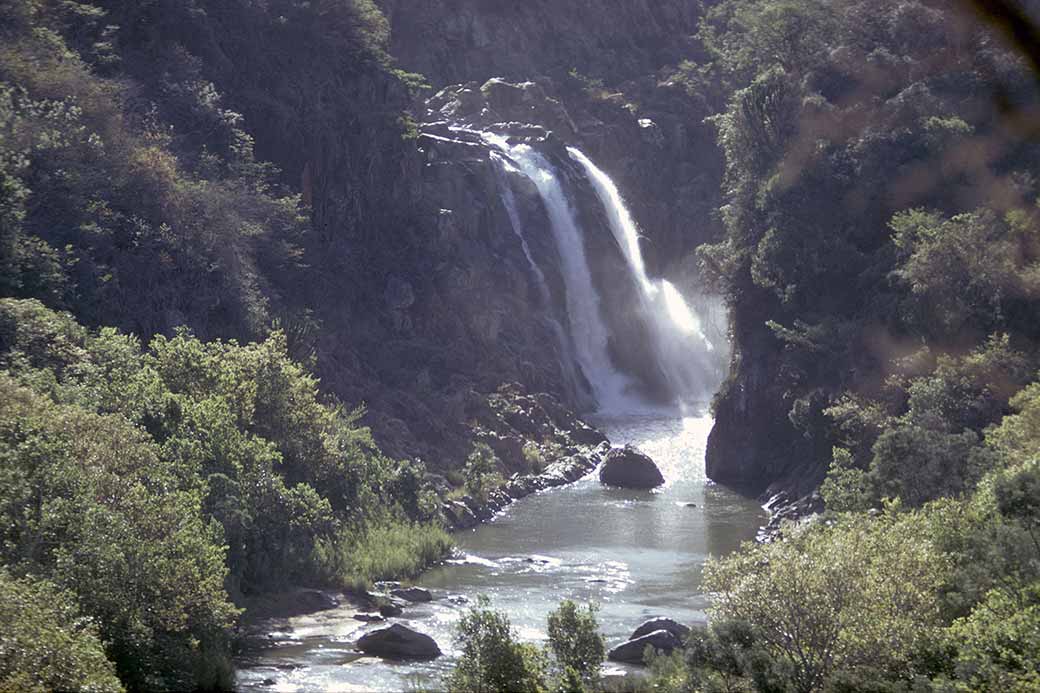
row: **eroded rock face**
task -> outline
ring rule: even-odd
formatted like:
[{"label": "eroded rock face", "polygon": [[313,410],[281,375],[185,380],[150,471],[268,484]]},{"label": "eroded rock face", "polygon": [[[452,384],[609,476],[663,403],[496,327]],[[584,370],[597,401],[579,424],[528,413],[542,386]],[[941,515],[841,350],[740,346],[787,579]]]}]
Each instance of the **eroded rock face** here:
[{"label": "eroded rock face", "polygon": [[645,663],[644,656],[647,647],[650,646],[659,651],[667,654],[681,647],[681,641],[671,632],[667,630],[657,630],[640,637],[634,638],[611,649],[607,656],[610,661],[641,665]]},{"label": "eroded rock face", "polygon": [[652,459],[633,446],[629,445],[624,448],[616,448],[607,453],[606,460],[600,470],[599,478],[603,484],[625,488],[644,489],[651,489],[663,484],[665,479]]},{"label": "eroded rock face", "polygon": [[441,651],[436,642],[430,637],[400,624],[394,624],[388,627],[370,632],[361,637],[357,643],[357,648],[364,653],[392,659],[431,659],[441,656]]}]

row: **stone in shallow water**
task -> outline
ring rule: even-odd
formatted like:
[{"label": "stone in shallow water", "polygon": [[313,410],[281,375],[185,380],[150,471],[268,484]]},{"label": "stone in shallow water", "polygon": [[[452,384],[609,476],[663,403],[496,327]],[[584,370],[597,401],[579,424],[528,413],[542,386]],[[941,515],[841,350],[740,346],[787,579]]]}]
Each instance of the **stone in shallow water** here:
[{"label": "stone in shallow water", "polygon": [[615,647],[608,652],[608,660],[613,661],[634,664],[644,664],[644,653],[647,647],[650,646],[665,653],[669,653],[682,646],[680,640],[672,633],[666,630],[658,630],[625,642]]},{"label": "stone in shallow water", "polygon": [[690,628],[677,622],[672,619],[662,617],[652,619],[645,622],[636,629],[630,637],[630,640],[634,640],[658,630],[666,630],[676,636],[680,641],[684,641],[690,633]]},{"label": "stone in shallow water", "polygon": [[650,457],[646,455],[633,446],[628,445],[624,448],[618,448],[610,450],[600,470],[600,480],[603,484],[627,488],[651,489],[663,484],[665,480],[659,469]]},{"label": "stone in shallow water", "polygon": [[391,595],[410,602],[429,602],[433,600],[433,597],[429,590],[419,587],[410,587],[391,590]]},{"label": "stone in shallow water", "polygon": [[388,618],[391,617],[399,616],[403,613],[403,609],[398,605],[391,603],[386,603],[379,606],[379,614],[384,617]]},{"label": "stone in shallow water", "polygon": [[364,622],[372,623],[373,622],[381,622],[385,620],[382,615],[374,613],[357,613],[353,615],[353,619]]},{"label": "stone in shallow water", "polygon": [[440,656],[441,652],[436,642],[430,637],[400,624],[394,624],[389,627],[373,631],[362,636],[357,643],[357,648],[364,653],[391,659],[432,659]]}]

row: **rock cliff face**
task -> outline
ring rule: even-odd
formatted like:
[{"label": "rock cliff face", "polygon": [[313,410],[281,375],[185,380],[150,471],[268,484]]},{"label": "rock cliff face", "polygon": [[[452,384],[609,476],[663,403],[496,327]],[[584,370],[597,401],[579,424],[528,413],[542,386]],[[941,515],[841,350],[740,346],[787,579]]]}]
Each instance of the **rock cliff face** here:
[{"label": "rock cliff face", "polygon": [[780,369],[779,356],[782,348],[777,345],[775,336],[766,324],[776,301],[775,295],[763,290],[749,287],[732,322],[733,341],[736,346],[728,378],[715,398],[715,424],[709,436],[706,452],[706,470],[708,477],[748,495],[768,499],[782,493],[792,500],[808,495],[821,483],[826,472],[826,466],[806,462],[829,459],[830,440],[811,440],[797,432],[788,417],[791,407],[790,397],[775,375]]},{"label": "rock cliff face", "polygon": [[676,64],[693,50],[689,37],[696,31],[698,4],[681,0],[579,0],[568,2],[541,0],[515,2],[508,0],[379,0],[392,26],[391,52],[409,69],[423,73],[439,86],[499,76],[515,82],[546,75],[558,77],[572,70],[613,83],[650,74],[663,65]]},{"label": "rock cliff face", "polygon": [[[411,109],[420,125],[414,156],[401,155],[388,204],[413,216],[374,225],[370,230],[393,238],[393,253],[369,247],[378,239],[363,235],[350,251],[356,256],[346,271],[357,276],[351,292],[363,297],[371,286],[382,287],[381,295],[366,297],[332,335],[354,332],[350,347],[328,341],[319,350],[322,378],[350,401],[366,401],[378,442],[392,454],[423,457],[435,467],[456,465],[475,438],[471,424],[486,395],[504,382],[518,381],[534,392],[548,392],[579,411],[589,402],[570,386],[548,316],[561,315],[561,305],[545,306],[501,198],[500,180],[486,143],[450,128],[496,129],[534,142],[568,176],[573,168],[563,145],[579,146],[616,181],[645,233],[643,252],[651,273],[668,275],[684,290],[696,279],[690,259],[696,246],[718,236],[712,210],[717,207],[722,164],[711,129],[702,122],[709,109],[655,71],[690,54],[686,39],[697,19],[688,3],[587,3],[580,8],[547,3],[436,2],[399,4],[383,3],[392,28],[391,50],[403,68],[422,72],[432,84],[477,78],[439,91]],[[572,200],[589,233],[587,248],[598,287],[610,294],[608,323],[617,335],[628,331],[635,287],[620,281],[622,257],[588,188]],[[556,300],[564,294],[552,245],[545,233],[529,242]],[[534,190],[513,181],[519,213],[533,228],[546,229],[546,213]],[[636,340],[618,339],[614,358],[631,369],[647,362]],[[567,75],[571,67],[614,80],[616,88],[590,87]],[[332,203],[333,213],[348,214],[355,207]],[[336,306],[336,298],[326,294],[316,303]],[[337,199],[342,183],[324,186]],[[609,60],[611,44],[624,61]],[[357,228],[353,218],[343,229]]]},{"label": "rock cliff face", "polygon": [[[540,292],[501,195],[501,174],[485,141],[450,130],[452,126],[514,123],[502,132],[532,141],[573,181],[575,209],[586,229],[594,280],[614,307],[607,319],[613,333],[640,329],[625,317],[636,290],[622,270],[623,259],[591,190],[565,152],[565,145],[578,146],[615,180],[646,235],[643,252],[651,274],[666,274],[683,290],[696,278],[684,262],[698,244],[717,237],[710,210],[717,206],[721,162],[711,130],[701,122],[708,110],[658,72],[692,54],[688,41],[698,19],[693,3],[616,0],[520,3],[461,0],[387,1],[382,4],[391,26],[389,51],[401,68],[422,72],[430,83],[451,89],[417,96],[375,51],[359,55],[344,50],[339,39],[350,26],[305,27],[271,21],[224,31],[221,22],[242,24],[235,12],[175,22],[151,39],[186,46],[234,110],[243,114],[259,158],[277,164],[286,187],[299,191],[310,209],[313,230],[305,245],[309,273],[303,286],[289,287],[307,309],[283,322],[298,357],[313,356],[324,387],[348,403],[364,403],[378,444],[392,456],[423,458],[435,470],[458,466],[486,426],[489,398],[502,383],[519,382],[530,392],[547,392],[574,410],[586,408],[589,400],[570,381],[550,317],[561,315],[562,280],[546,234],[532,236],[530,251],[539,259],[554,306]],[[534,228],[547,228],[545,205],[521,180],[512,180],[518,215]],[[645,361],[636,340],[619,339],[613,347],[615,360],[634,370]],[[572,68],[604,84],[568,75]],[[264,50],[292,43],[293,51]],[[282,65],[278,54],[298,57]]]}]

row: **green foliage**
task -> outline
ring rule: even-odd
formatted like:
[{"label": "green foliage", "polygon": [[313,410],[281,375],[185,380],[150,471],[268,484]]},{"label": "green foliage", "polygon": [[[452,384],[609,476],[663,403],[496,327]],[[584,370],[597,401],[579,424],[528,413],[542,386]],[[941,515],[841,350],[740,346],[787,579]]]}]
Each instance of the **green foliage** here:
[{"label": "green foliage", "polygon": [[463,472],[465,476],[465,488],[468,493],[480,502],[486,502],[489,494],[500,486],[504,481],[498,470],[498,460],[492,449],[484,443],[477,443],[468,457]]},{"label": "green foliage", "polygon": [[979,438],[974,432],[968,431],[958,434],[943,433],[912,425],[887,430],[874,445],[874,455],[870,473],[882,496],[901,499],[914,508],[937,497],[959,495],[972,488],[981,478],[988,462],[977,448]]},{"label": "green foliage", "polygon": [[829,470],[820,490],[828,510],[839,512],[865,511],[872,507],[877,495],[871,479],[865,471],[855,467],[851,453],[844,448],[834,448],[833,459]]},{"label": "green foliage", "polygon": [[358,421],[361,411],[348,412],[319,393],[317,380],[289,358],[284,336],[276,331],[262,343],[202,342],[183,329],[171,337],[156,336],[146,352],[137,340],[108,327],[94,332],[32,300],[0,299],[0,482],[0,561],[19,572],[41,576],[76,595],[84,614],[96,622],[109,656],[126,686],[156,691],[229,686],[229,637],[238,613],[227,598],[304,583],[343,584],[413,575],[444,556],[451,543],[443,529],[432,523],[435,494],[425,485],[422,466],[385,459]]},{"label": "green foliage", "polygon": [[786,690],[789,677],[783,663],[775,660],[765,645],[761,636],[750,623],[731,620],[716,620],[707,627],[695,629],[688,639],[685,651],[677,651],[668,656],[657,656],[650,661],[652,690],[720,692],[755,691],[761,693],[779,692]]},{"label": "green foliage", "polygon": [[968,617],[956,621],[950,628],[947,636],[950,644],[957,653],[954,664],[955,690],[967,691],[990,690],[1026,691],[1040,689],[1040,610],[1040,582],[1021,589],[1000,588],[990,592]]},{"label": "green foliage", "polygon": [[588,684],[594,684],[598,680],[600,668],[606,653],[604,640],[598,629],[598,624],[595,617],[597,606],[590,604],[581,610],[573,601],[565,600],[547,618],[549,647],[558,670],[568,677],[572,671],[582,681]]},{"label": "green foliage", "polygon": [[712,563],[706,571],[706,588],[717,593],[713,606],[714,618],[752,624],[757,641],[777,664],[791,690],[816,691],[837,671],[881,671],[894,678],[912,676],[917,668],[916,657],[936,639],[942,625],[939,594],[947,568],[946,558],[923,533],[924,522],[918,516],[906,515],[896,519],[877,519],[850,516],[830,527],[808,527],[784,541],[768,545],[748,545],[737,555]]},{"label": "green foliage", "polygon": [[219,528],[202,519],[199,493],[178,483],[176,469],[164,463],[154,442],[120,415],[97,415],[74,406],[60,405],[18,386],[5,374],[0,377],[0,445],[3,531],[0,535],[0,561],[19,570],[43,576],[61,587],[75,592],[85,613],[95,619],[122,680],[133,688],[162,689],[227,685],[230,671],[227,660],[227,633],[237,614],[224,593],[225,559]]},{"label": "green foliage", "polygon": [[460,651],[458,663],[446,682],[447,688],[455,693],[491,693],[497,691],[514,691],[518,693],[535,693],[546,690],[545,665],[541,653],[533,646],[519,643],[507,617],[490,609],[488,600],[482,597],[476,606],[461,618],[456,627],[455,642]]},{"label": "green foliage", "polygon": [[6,570],[0,569],[0,618],[4,631],[0,639],[0,691],[7,693],[43,693],[47,691],[91,692],[106,693],[124,690],[107,658],[95,624],[81,616],[74,599],[45,581],[31,578],[15,579]]},{"label": "green foliage", "polygon": [[941,338],[955,337],[970,329],[987,334],[1004,326],[1016,302],[1040,299],[1040,260],[1033,222],[1024,217],[1007,221],[984,209],[946,219],[940,214],[917,209],[899,213],[892,218],[893,243],[900,252],[900,263],[893,275],[909,286],[910,294],[904,308],[913,322],[923,326],[930,335]]},{"label": "green foliage", "polygon": [[[215,119],[230,128],[226,167],[220,174],[192,174],[175,153],[175,144],[161,124],[142,122],[120,109],[127,97],[125,84],[99,77],[60,37],[70,26],[44,10],[50,3],[33,4],[29,23],[0,54],[0,181],[11,193],[4,205],[0,247],[0,266],[5,267],[3,294],[39,298],[52,307],[69,307],[90,323],[110,322],[149,334],[172,329],[171,315],[179,315],[211,333],[259,335],[270,320],[272,308],[261,273],[292,272],[304,223],[297,198],[276,192],[269,183],[269,171],[253,165],[252,140],[234,125],[238,116],[219,109],[219,98],[208,83],[195,82],[192,96],[198,104],[210,104]],[[192,124],[212,131],[205,123]]]},{"label": "green foliage", "polygon": [[368,589],[374,581],[417,577],[421,572],[446,557],[453,545],[451,538],[443,528],[435,525],[414,523],[388,518],[384,520],[373,520],[361,531],[344,530],[331,540],[321,540],[316,547],[318,569],[329,583],[357,590]]}]

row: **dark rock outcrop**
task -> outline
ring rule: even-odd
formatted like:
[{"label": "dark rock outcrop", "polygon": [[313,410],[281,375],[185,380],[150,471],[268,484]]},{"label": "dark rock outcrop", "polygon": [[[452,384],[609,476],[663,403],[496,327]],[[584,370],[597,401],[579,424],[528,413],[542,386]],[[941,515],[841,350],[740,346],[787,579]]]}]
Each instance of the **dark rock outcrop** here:
[{"label": "dark rock outcrop", "polygon": [[372,623],[385,621],[385,619],[382,615],[369,613],[358,613],[353,615],[353,619],[363,622]]},{"label": "dark rock outcrop", "polygon": [[[487,502],[481,503],[467,496],[462,503],[455,501],[449,501],[442,505],[442,511],[452,530],[468,529],[481,521],[485,521],[514,501],[545,489],[558,487],[577,481],[596,468],[602,458],[603,447],[570,456],[549,464],[544,471],[538,474],[525,475],[515,474],[501,489],[490,494]],[[460,505],[468,511],[464,514],[458,510]],[[462,524],[457,523],[461,518]]]},{"label": "dark rock outcrop", "polygon": [[652,489],[664,483],[664,477],[651,458],[629,444],[624,448],[616,448],[607,453],[606,460],[600,470],[599,477],[601,482],[608,485],[627,488],[646,489]]},{"label": "dark rock outcrop", "polygon": [[433,600],[433,596],[429,590],[419,587],[412,586],[412,587],[394,589],[389,593],[393,596],[411,602],[429,602]]},{"label": "dark rock outcrop", "polygon": [[399,616],[403,613],[402,607],[393,603],[384,603],[378,606],[379,614],[385,618],[389,618]]},{"label": "dark rock outcrop", "polygon": [[625,642],[611,649],[606,657],[611,661],[633,664],[644,664],[644,654],[648,646],[665,653],[669,653],[680,647],[682,643],[676,635],[667,630],[658,630]]},{"label": "dark rock outcrop", "polygon": [[690,635],[690,628],[671,619],[667,618],[655,618],[645,622],[636,629],[630,637],[630,640],[634,640],[659,630],[665,630],[673,634],[682,642]]},{"label": "dark rock outcrop", "polygon": [[364,653],[391,659],[432,659],[441,655],[441,651],[436,642],[430,637],[400,624],[394,624],[389,627],[373,631],[362,636],[357,643],[357,648]]},{"label": "dark rock outcrop", "polygon": [[555,0],[530,0],[526,2],[491,2],[475,0],[379,0],[392,26],[391,52],[407,67],[443,84],[500,75],[508,79],[528,79],[545,73],[564,78],[571,68],[590,75],[619,79],[651,74],[664,64],[674,64],[687,55],[700,13],[697,4],[678,0],[598,0],[594,2],[562,3]]}]

